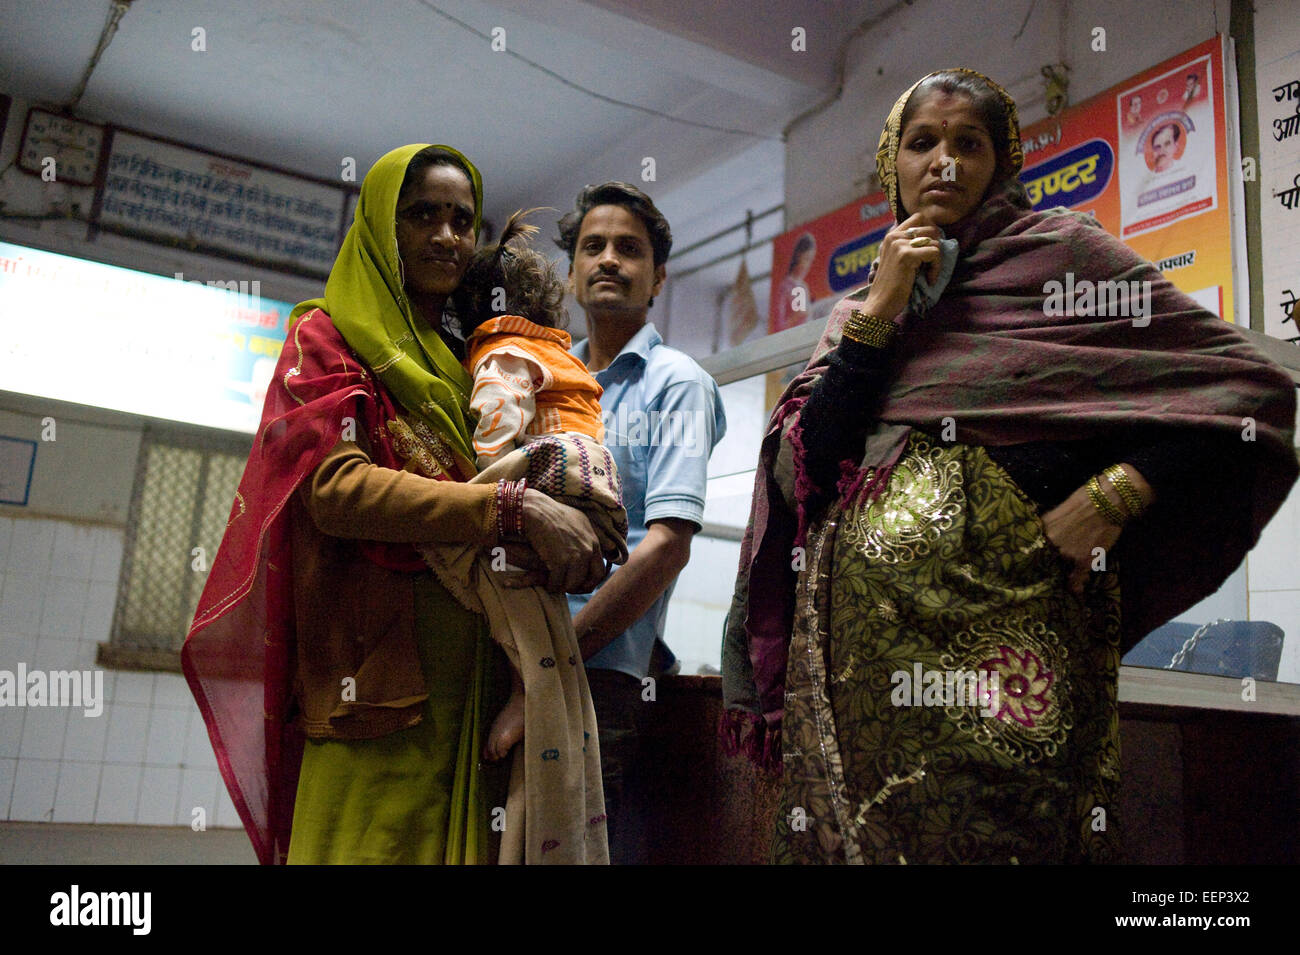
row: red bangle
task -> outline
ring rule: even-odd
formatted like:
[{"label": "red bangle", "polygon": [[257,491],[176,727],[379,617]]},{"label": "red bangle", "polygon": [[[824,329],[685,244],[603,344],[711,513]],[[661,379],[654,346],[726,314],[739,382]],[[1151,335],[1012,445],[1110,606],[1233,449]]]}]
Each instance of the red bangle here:
[{"label": "red bangle", "polygon": [[503,529],[503,481],[498,481],[495,486],[495,517],[498,541],[504,538]]},{"label": "red bangle", "polygon": [[515,482],[516,494],[513,508],[514,528],[515,536],[520,539],[524,538],[523,504],[527,487],[525,478]]},{"label": "red bangle", "polygon": [[526,487],[526,479],[515,481],[498,481],[496,486],[497,526],[499,539],[520,539],[524,538],[523,504]]}]

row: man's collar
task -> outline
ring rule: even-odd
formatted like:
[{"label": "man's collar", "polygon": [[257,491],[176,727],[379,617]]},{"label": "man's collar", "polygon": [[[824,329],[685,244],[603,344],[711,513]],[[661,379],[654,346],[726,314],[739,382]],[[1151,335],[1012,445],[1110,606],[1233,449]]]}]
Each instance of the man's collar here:
[{"label": "man's collar", "polygon": [[[626,356],[635,355],[643,362],[648,362],[651,350],[662,344],[662,339],[653,323],[647,322],[634,334],[610,363],[611,367]],[[585,339],[572,348],[572,353],[586,364],[589,360],[590,352],[589,340]]]},{"label": "man's collar", "polygon": [[627,343],[616,358],[629,354],[636,354],[644,361],[648,361],[652,349],[662,343],[662,339],[653,323],[647,322]]}]

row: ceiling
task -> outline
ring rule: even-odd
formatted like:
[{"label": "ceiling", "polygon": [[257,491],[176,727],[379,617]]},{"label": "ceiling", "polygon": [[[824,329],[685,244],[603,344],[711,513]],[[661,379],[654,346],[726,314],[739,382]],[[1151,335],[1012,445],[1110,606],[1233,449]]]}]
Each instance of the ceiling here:
[{"label": "ceiling", "polygon": [[[754,167],[756,175],[779,178],[784,124],[834,90],[834,55],[855,25],[896,5],[892,0],[730,0],[530,0],[512,3],[481,0],[133,0],[76,109],[79,114],[324,178],[338,178],[346,156],[362,171],[388,148],[408,142],[447,142],[468,154],[483,170],[488,213],[499,221],[516,208],[533,205],[568,206],[579,187],[594,180],[641,178],[644,158],[654,158],[655,180],[644,187],[654,195],[673,197],[664,207],[670,217],[723,201],[713,170],[730,162],[732,181]],[[78,85],[111,9],[110,0],[0,0],[0,91],[55,107],[67,103]],[[792,29],[805,28],[807,52],[791,50]],[[202,29],[206,50],[193,50],[195,30]],[[492,37],[504,39],[506,51],[493,50]]]}]

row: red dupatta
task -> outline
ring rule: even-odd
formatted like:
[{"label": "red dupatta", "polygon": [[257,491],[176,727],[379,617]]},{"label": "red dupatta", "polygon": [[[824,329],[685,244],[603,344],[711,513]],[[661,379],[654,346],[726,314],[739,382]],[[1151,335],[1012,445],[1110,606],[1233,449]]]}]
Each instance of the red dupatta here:
[{"label": "red dupatta", "polygon": [[[292,722],[290,710],[296,645],[288,499],[338,442],[365,435],[375,464],[400,470],[403,465],[386,427],[399,413],[389,393],[355,356],[326,313],[316,308],[302,316],[291,329],[269,389],[259,429],[182,653],[182,668],[205,721],[221,773],[261,863],[281,862],[286,858],[304,736]],[[393,570],[424,570],[424,562],[410,545],[366,542],[360,547],[367,558]]]}]

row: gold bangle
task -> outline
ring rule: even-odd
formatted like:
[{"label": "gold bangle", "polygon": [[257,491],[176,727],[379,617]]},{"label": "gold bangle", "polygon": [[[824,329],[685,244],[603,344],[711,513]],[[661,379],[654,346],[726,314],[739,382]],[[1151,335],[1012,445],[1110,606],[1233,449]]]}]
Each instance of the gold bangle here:
[{"label": "gold bangle", "polygon": [[1117,492],[1131,516],[1139,516],[1145,511],[1145,506],[1139,493],[1132,483],[1123,467],[1117,464],[1109,467],[1103,472]]},{"label": "gold bangle", "polygon": [[897,333],[898,327],[895,323],[855,309],[842,327],[842,336],[871,347],[882,348],[889,345]]},{"label": "gold bangle", "polygon": [[1092,476],[1086,484],[1087,493],[1093,504],[1108,522],[1116,526],[1122,527],[1125,523],[1126,518],[1124,513],[1107,498],[1096,476]]}]

